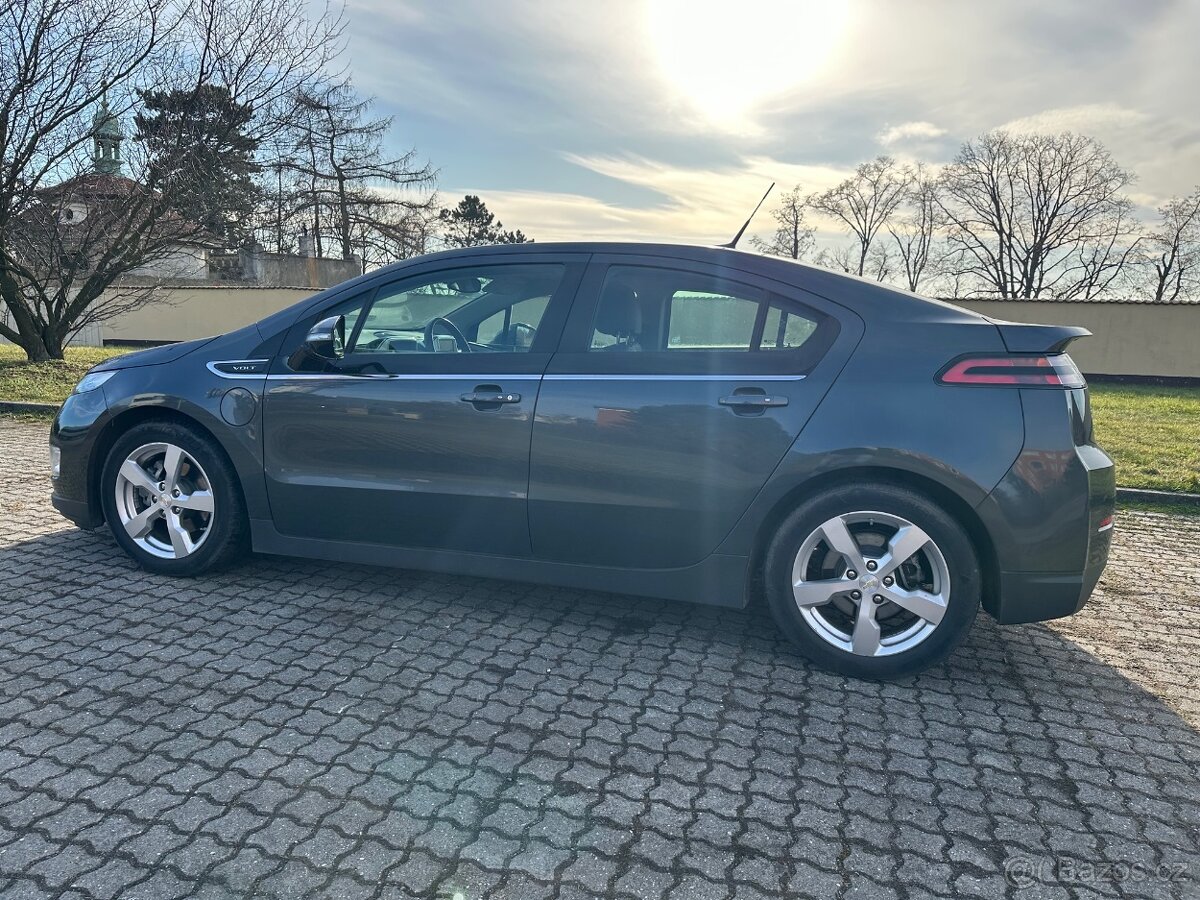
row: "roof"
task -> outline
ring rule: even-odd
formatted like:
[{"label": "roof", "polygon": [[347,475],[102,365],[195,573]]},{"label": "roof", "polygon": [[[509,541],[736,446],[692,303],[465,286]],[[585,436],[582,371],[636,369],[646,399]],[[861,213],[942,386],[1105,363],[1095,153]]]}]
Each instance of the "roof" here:
[{"label": "roof", "polygon": [[777,282],[782,286],[792,286],[844,306],[849,298],[856,313],[873,315],[883,322],[896,317],[908,321],[985,321],[979,314],[868,279],[781,257],[722,247],[682,244],[591,241],[587,242],[543,242],[496,245],[448,250],[407,259],[371,271],[326,290],[339,293],[359,289],[378,279],[401,274],[410,268],[453,262],[458,259],[477,261],[494,257],[498,261],[510,256],[534,257],[568,253],[575,254],[605,253],[706,263]]},{"label": "roof", "polygon": [[393,268],[398,269],[418,260],[452,259],[458,256],[503,256],[514,253],[614,253],[689,259],[742,269],[751,268],[790,281],[797,277],[796,268],[805,270],[808,278],[824,282],[830,277],[852,280],[866,287],[911,299],[956,304],[990,301],[1012,302],[1115,303],[1154,305],[1200,305],[1200,299],[1183,298],[1170,301],[1155,301],[1150,298],[1083,299],[1027,298],[1018,300],[993,297],[945,298],[925,297],[891,285],[806,262],[751,251],[708,245],[649,242],[586,241],[572,242],[539,242],[533,243],[492,245],[443,251],[394,263],[368,274],[375,274]]},{"label": "roof", "polygon": [[152,276],[136,275],[126,275],[121,277],[121,283],[133,286],[144,286],[167,290],[208,291],[252,291],[287,290],[302,291],[309,295],[314,295],[323,289],[305,285],[271,284],[216,280],[207,278],[166,280]]},{"label": "roof", "polygon": [[[137,181],[122,175],[93,172],[88,172],[41,189],[39,194],[53,199],[66,194],[69,201],[72,195],[78,195],[80,202],[90,201],[117,203],[131,197],[143,195],[150,190]],[[161,224],[165,227],[175,227],[180,232],[174,239],[178,244],[215,248],[225,247],[225,241],[211,231],[193,223],[188,223],[175,209],[169,209],[162,215]],[[156,198],[161,196],[160,192],[153,190],[152,195]]]}]

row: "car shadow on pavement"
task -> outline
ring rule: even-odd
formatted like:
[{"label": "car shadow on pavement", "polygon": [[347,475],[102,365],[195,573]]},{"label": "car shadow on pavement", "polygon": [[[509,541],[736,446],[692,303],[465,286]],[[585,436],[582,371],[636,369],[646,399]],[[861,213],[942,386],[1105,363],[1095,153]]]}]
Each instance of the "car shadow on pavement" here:
[{"label": "car shadow on pavement", "polygon": [[[1143,867],[1116,887],[1134,896],[1182,896],[1200,880],[1194,837],[1200,825],[1200,745],[1196,730],[1161,699],[1050,626],[998,627],[982,613],[967,643],[942,665],[905,682],[858,682],[811,667],[780,638],[762,606],[733,610],[491,580],[260,556],[224,573],[197,579],[169,579],[139,571],[106,534],[66,529],[0,548],[0,885],[88,886],[115,859],[131,872],[121,897],[162,877],[237,893],[347,895],[387,883],[420,895],[511,896],[818,896],[846,890],[1011,895],[1021,880],[1078,887],[1082,873],[1109,891],[1121,865]],[[141,854],[138,838],[157,830],[164,855]]]}]

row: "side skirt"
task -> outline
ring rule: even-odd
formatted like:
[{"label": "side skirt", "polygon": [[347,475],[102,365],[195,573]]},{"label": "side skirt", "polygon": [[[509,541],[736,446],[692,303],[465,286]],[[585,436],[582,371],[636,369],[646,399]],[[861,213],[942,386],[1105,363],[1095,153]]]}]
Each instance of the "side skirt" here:
[{"label": "side skirt", "polygon": [[714,554],[694,566],[671,569],[622,569],[420,548],[401,548],[377,544],[335,541],[290,536],[279,533],[270,520],[251,519],[253,551],[260,553],[528,582],[599,591],[622,593],[742,609],[747,603],[746,582],[749,559],[738,556]]}]

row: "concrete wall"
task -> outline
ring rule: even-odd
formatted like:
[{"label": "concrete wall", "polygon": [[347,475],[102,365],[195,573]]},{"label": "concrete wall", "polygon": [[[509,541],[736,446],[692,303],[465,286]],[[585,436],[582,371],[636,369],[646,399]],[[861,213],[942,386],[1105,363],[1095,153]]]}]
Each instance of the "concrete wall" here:
[{"label": "concrete wall", "polygon": [[349,260],[303,256],[270,254],[262,252],[240,251],[244,279],[267,285],[309,286],[315,288],[326,288],[362,274],[362,266],[360,260],[353,258]]},{"label": "concrete wall", "polygon": [[362,274],[361,259],[320,258],[305,256],[272,254],[259,250],[241,249],[235,252],[212,252],[208,253],[206,270],[196,277],[206,278],[229,285],[241,283],[253,286],[277,286],[327,288]]},{"label": "concrete wall", "polygon": [[1089,329],[1094,336],[1077,340],[1070,346],[1069,353],[1085,374],[1188,377],[1200,378],[1200,304],[1158,304],[1136,303],[976,300],[952,301],[965,309],[997,319],[1028,323],[1080,325]]}]

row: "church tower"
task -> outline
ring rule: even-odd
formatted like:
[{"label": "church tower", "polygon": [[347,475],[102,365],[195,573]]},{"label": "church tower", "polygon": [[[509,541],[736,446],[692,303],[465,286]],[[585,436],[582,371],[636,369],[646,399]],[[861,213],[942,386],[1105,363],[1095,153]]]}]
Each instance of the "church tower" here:
[{"label": "church tower", "polygon": [[109,109],[105,98],[101,102],[101,106],[93,118],[92,133],[94,144],[93,165],[95,173],[107,175],[120,175],[122,167],[120,152],[120,146],[123,136],[119,120]]}]

